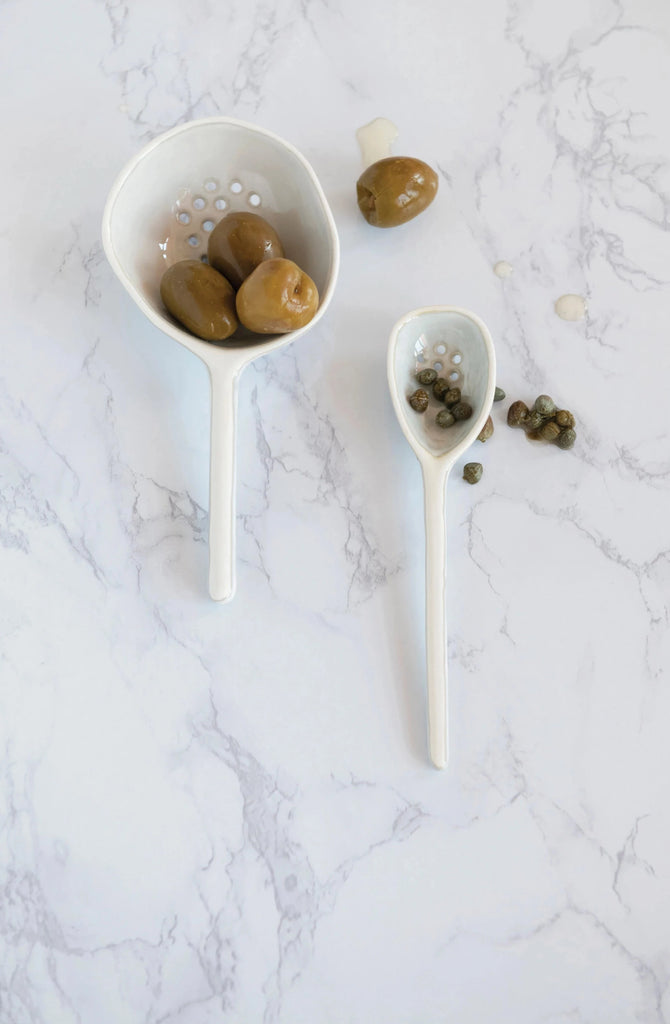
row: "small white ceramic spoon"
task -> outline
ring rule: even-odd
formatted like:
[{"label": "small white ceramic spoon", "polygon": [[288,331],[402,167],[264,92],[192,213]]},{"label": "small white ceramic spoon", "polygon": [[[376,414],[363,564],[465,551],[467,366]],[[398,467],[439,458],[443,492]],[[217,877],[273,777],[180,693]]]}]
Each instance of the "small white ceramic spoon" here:
[{"label": "small white ceramic spoon", "polygon": [[[429,747],[432,761],[437,768],[446,768],[448,753],[446,591],[446,482],[452,466],[478,436],[491,410],[495,386],[495,355],[491,336],[485,324],[473,313],[454,306],[433,306],[412,311],[397,322],[391,333],[388,354],[388,380],[395,412],[404,434],[420,462],[424,481],[426,545],[426,639]],[[408,398],[419,385],[415,374],[423,367],[434,368],[453,385],[461,388],[463,398],[473,406],[473,416],[445,430],[435,424],[436,412],[444,406],[433,401],[425,413],[419,414],[409,405]]]}]

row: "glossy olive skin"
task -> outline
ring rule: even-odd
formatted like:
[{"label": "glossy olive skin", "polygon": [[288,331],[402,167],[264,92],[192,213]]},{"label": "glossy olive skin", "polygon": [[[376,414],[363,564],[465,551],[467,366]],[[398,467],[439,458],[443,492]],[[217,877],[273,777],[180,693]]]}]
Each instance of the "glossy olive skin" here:
[{"label": "glossy olive skin", "polygon": [[434,199],[438,188],[438,176],[429,165],[420,160],[407,157],[387,157],[369,166],[361,175],[356,184],[358,205],[368,224],[382,228],[393,227],[407,222],[425,210]]},{"label": "glossy olive skin", "polygon": [[241,323],[252,331],[263,334],[286,333],[302,327],[309,323],[318,309],[319,297],[316,284],[292,261],[282,257],[261,262],[244,282],[237,293],[236,302],[237,314]]},{"label": "glossy olive skin", "polygon": [[268,222],[258,215],[245,212],[233,212],[222,218],[211,233],[208,244],[208,258],[210,265],[222,273],[237,290],[242,283],[262,261],[284,256],[282,244],[276,232]]},{"label": "glossy olive skin", "polygon": [[238,325],[235,304],[235,291],[225,277],[211,267],[198,260],[183,260],[172,265],[163,275],[160,286],[160,292],[163,303],[175,319],[193,334],[207,341],[221,341],[231,337]]}]

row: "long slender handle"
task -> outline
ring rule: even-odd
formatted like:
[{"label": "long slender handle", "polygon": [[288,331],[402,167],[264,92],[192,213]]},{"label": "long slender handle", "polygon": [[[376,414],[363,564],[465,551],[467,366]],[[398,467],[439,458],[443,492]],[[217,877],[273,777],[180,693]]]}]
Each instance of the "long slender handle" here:
[{"label": "long slender handle", "polygon": [[210,367],[211,400],[210,483],[209,514],[209,591],[212,599],[218,601],[228,601],[234,596],[236,582],[235,565],[235,477],[236,455],[236,412],[239,371],[237,367],[223,365]]},{"label": "long slender handle", "polygon": [[447,661],[446,590],[446,497],[445,490],[448,471],[438,464],[424,466],[426,554],[426,643],[429,751],[432,762],[438,768],[445,768],[448,760],[448,684]]}]

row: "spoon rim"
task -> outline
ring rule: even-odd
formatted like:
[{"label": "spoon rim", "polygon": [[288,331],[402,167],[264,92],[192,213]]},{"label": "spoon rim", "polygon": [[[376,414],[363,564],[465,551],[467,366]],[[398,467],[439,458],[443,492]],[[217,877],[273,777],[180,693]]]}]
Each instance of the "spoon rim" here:
[{"label": "spoon rim", "polygon": [[[306,158],[294,145],[275,133],[256,124],[225,116],[212,116],[188,121],[158,135],[139,150],[125,164],[114,180],[107,197],[102,217],[101,238],[106,257],[115,275],[147,319],[167,335],[198,356],[209,366],[233,362],[241,368],[253,360],[295,340],[316,324],[324,314],[333,296],[339,272],[340,258],[340,245],[336,224],[326,196],[314,169]],[[127,274],[115,252],[113,222],[115,207],[124,185],[140,163],[170,138],[209,124],[216,124],[241,128],[255,133],[273,141],[291,153],[303,167],[314,188],[326,222],[330,243],[330,264],[326,285],[314,317],[302,328],[249,343],[244,341],[208,342],[189,333],[155,310]]]},{"label": "spoon rim", "polygon": [[[496,362],[495,351],[491,334],[485,322],[476,314],[464,307],[453,305],[431,305],[417,308],[403,315],[394,325],[390,333],[387,360],[387,373],[389,389],[395,414],[404,436],[422,465],[439,464],[448,472],[455,462],[470,446],[479,434],[491,411],[495,389],[496,371]],[[482,336],[487,355],[488,369],[488,378],[484,398],[481,407],[470,428],[458,443],[439,454],[432,451],[418,439],[409,426],[401,400],[395,372],[395,356],[400,332],[404,326],[413,320],[429,314],[455,314],[464,316],[473,322]]]}]

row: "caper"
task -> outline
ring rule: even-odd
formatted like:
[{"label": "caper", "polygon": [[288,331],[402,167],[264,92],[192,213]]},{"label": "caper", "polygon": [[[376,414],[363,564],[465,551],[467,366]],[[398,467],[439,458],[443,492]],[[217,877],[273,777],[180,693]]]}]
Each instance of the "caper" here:
[{"label": "caper", "polygon": [[553,421],[549,421],[544,423],[539,432],[543,440],[551,443],[555,441],[559,436],[561,432],[561,428]]},{"label": "caper", "polygon": [[505,391],[500,387],[496,385],[494,395],[494,402],[498,402],[504,400],[506,396]]},{"label": "caper", "polygon": [[557,410],[555,417],[555,422],[562,428],[574,428],[575,424],[575,419],[572,413],[567,410]]},{"label": "caper", "polygon": [[457,387],[450,387],[444,395],[443,400],[448,407],[452,407],[461,401],[461,390]]},{"label": "caper", "polygon": [[449,382],[444,378],[438,376],[433,385],[433,394],[438,400],[442,400],[449,389]]},{"label": "caper", "polygon": [[529,413],[524,425],[527,430],[539,431],[545,422],[545,418],[538,412],[532,409]]},{"label": "caper", "polygon": [[472,406],[469,403],[461,401],[451,407],[451,411],[456,421],[464,421],[468,419],[472,416],[473,412]]},{"label": "caper", "polygon": [[491,415],[489,416],[484,425],[477,439],[482,442],[486,442],[494,433],[494,426]]},{"label": "caper", "polygon": [[416,377],[420,384],[427,385],[433,385],[437,378],[437,372],[431,368],[423,368],[417,372]]},{"label": "caper", "polygon": [[435,422],[441,428],[445,429],[453,425],[455,421],[455,418],[451,411],[447,409],[442,409],[437,414]]},{"label": "caper", "polygon": [[553,400],[547,395],[542,394],[536,398],[534,405],[534,410],[544,417],[552,416],[556,411],[556,406]]},{"label": "caper", "polygon": [[527,439],[534,441],[542,441],[543,439],[541,432],[538,430],[530,430],[526,432]]},{"label": "caper", "polygon": [[512,403],[508,411],[507,420],[508,425],[512,427],[524,426],[529,414],[528,406],[521,400]]},{"label": "caper", "polygon": [[422,414],[428,408],[429,402],[429,395],[425,390],[420,388],[415,391],[409,398],[409,403],[414,410]]},{"label": "caper", "polygon": [[569,427],[562,430],[555,442],[558,447],[564,450],[567,450],[573,447],[576,439],[576,432],[573,428]]},{"label": "caper", "polygon": [[472,484],[478,483],[482,476],[483,470],[482,464],[477,462],[472,462],[465,465],[463,469],[463,479]]}]

